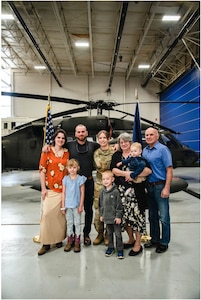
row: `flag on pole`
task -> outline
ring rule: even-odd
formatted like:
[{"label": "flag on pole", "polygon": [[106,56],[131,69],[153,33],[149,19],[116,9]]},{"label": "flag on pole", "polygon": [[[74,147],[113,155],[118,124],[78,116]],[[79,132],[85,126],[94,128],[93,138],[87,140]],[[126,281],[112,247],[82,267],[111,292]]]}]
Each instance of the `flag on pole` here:
[{"label": "flag on pole", "polygon": [[54,131],[52,117],[49,103],[47,107],[46,120],[45,137],[45,144],[49,144],[48,145],[52,144],[53,140],[53,137]]},{"label": "flag on pole", "polygon": [[137,101],[136,107],[134,119],[133,126],[133,135],[132,140],[133,142],[137,142],[141,143],[142,146],[142,142],[141,125],[140,121],[139,106]]}]

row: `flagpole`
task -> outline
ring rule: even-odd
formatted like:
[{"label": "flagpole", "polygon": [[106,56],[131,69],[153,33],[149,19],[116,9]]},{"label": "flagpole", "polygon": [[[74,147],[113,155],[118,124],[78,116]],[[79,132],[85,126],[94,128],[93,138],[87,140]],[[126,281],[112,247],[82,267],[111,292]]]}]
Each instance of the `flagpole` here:
[{"label": "flagpole", "polygon": [[[138,92],[137,87],[135,90],[135,99],[138,100]],[[138,102],[140,101],[136,101]]]},{"label": "flagpole", "polygon": [[48,111],[50,108],[50,92],[48,95],[48,103],[46,109],[45,125],[44,130],[43,145],[45,144],[46,132],[47,125],[48,115]]}]

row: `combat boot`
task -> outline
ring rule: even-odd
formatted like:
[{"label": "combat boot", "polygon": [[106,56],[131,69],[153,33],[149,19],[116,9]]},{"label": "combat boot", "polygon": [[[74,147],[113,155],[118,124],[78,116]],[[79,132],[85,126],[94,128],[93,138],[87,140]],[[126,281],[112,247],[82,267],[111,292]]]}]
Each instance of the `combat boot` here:
[{"label": "combat boot", "polygon": [[65,252],[69,252],[71,249],[74,243],[74,239],[72,235],[70,236],[68,236],[67,241],[67,243],[64,249]]},{"label": "combat boot", "polygon": [[103,232],[99,232],[97,237],[96,238],[93,242],[93,245],[97,245],[101,244],[104,240]]},{"label": "combat boot", "polygon": [[81,251],[80,240],[80,236],[77,237],[76,235],[75,237],[74,252],[80,252]]}]

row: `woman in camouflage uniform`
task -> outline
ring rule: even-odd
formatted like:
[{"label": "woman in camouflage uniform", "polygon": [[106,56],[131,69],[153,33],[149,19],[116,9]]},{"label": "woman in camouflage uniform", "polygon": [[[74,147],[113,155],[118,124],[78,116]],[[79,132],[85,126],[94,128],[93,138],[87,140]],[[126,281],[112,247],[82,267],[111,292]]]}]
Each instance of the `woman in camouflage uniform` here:
[{"label": "woman in camouflage uniform", "polygon": [[93,242],[93,245],[98,245],[102,243],[104,241],[105,245],[109,244],[108,243],[107,236],[106,232],[104,235],[104,223],[100,221],[99,208],[99,193],[102,187],[102,174],[105,170],[109,170],[110,168],[111,159],[114,152],[114,148],[113,147],[109,145],[109,134],[106,130],[101,130],[97,135],[98,143],[100,144],[100,148],[97,149],[94,153],[94,162],[97,173],[96,176],[94,191],[94,208],[95,212],[94,223],[95,228],[98,234],[96,238]]}]

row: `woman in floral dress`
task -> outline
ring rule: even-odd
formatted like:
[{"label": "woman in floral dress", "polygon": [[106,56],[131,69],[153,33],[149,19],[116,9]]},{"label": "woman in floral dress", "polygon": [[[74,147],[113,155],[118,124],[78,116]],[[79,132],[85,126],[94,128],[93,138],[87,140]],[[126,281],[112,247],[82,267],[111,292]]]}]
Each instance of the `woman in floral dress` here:
[{"label": "woman in floral dress", "polygon": [[[111,164],[111,169],[115,176],[115,183],[119,190],[122,201],[124,211],[123,214],[122,224],[127,232],[129,238],[128,242],[124,244],[124,248],[133,248],[129,253],[130,256],[135,256],[141,253],[143,249],[141,245],[141,235],[146,234],[146,229],[145,212],[140,211],[135,191],[134,184],[127,181],[127,180],[131,180],[130,175],[131,172],[124,166],[117,167],[117,163],[130,156],[130,152],[131,138],[128,133],[121,133],[118,139],[120,149],[113,154]],[[141,176],[148,176],[152,171],[146,167],[140,175]],[[126,192],[129,187],[130,187],[128,195]]]},{"label": "woman in floral dress", "polygon": [[65,215],[62,214],[60,210],[62,202],[62,180],[66,173],[66,165],[69,158],[69,153],[67,149],[63,147],[67,139],[65,131],[60,129],[55,132],[53,141],[53,145],[50,147],[50,151],[46,153],[42,151],[40,160],[39,167],[41,186],[42,208],[42,212],[40,226],[40,234],[39,241],[44,246],[38,251],[38,255],[42,255],[46,253],[50,248],[52,244],[56,244],[57,249],[58,248],[62,247],[62,242],[66,236],[66,220]]}]

